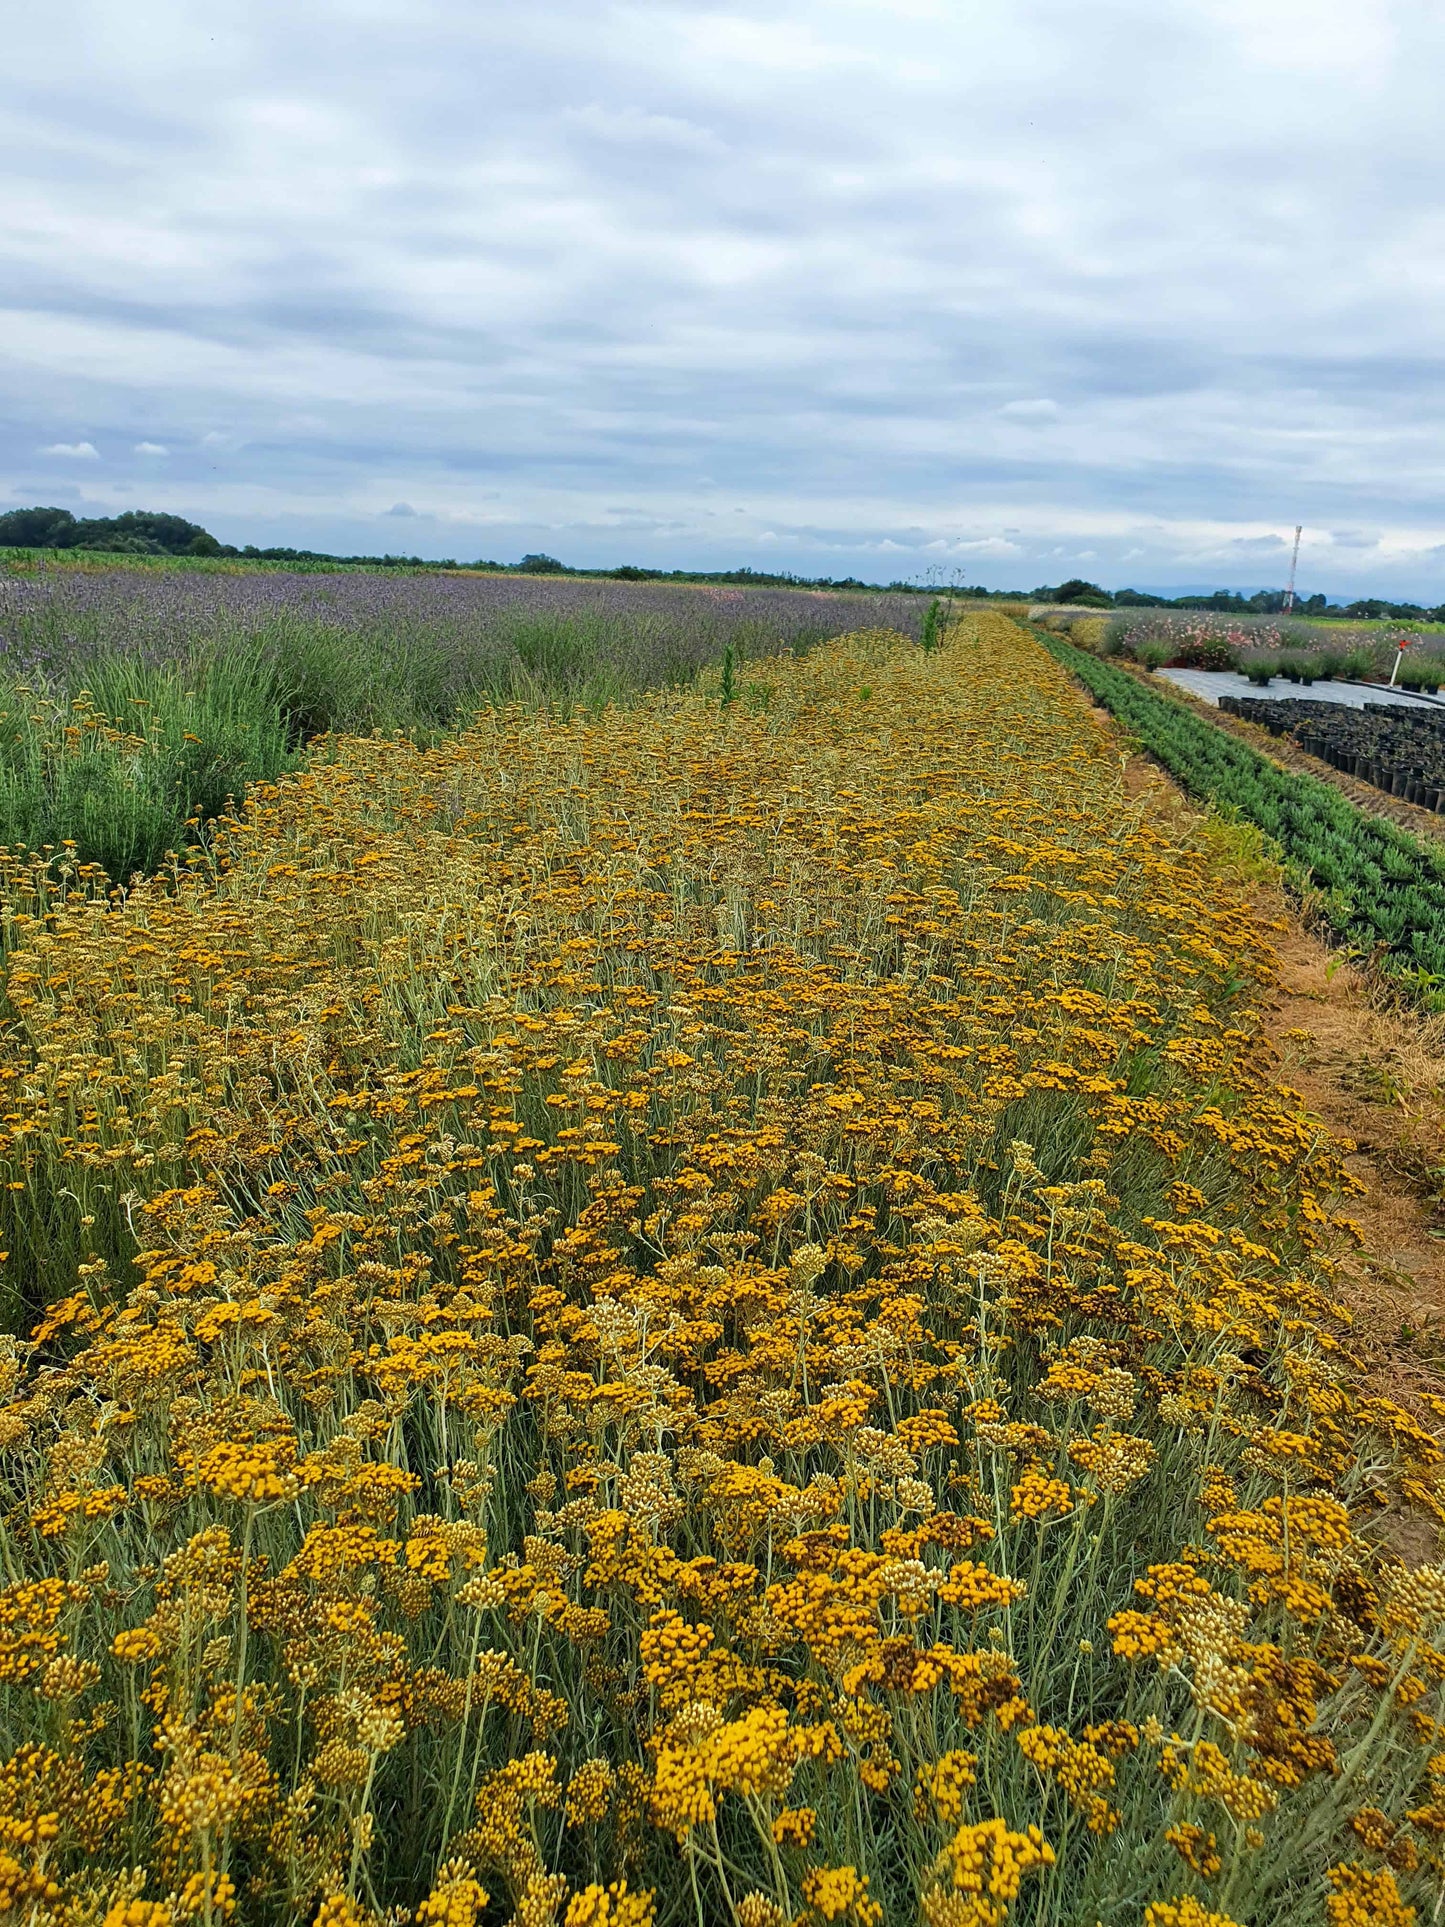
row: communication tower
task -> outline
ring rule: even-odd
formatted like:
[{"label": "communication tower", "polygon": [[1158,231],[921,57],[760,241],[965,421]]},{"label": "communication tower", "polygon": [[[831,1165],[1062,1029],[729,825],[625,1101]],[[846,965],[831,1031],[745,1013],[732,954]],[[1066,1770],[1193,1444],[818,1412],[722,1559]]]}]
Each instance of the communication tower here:
[{"label": "communication tower", "polygon": [[1295,529],[1293,549],[1287,588],[1284,599],[1284,611],[1287,613],[1293,610],[1295,599],[1295,590],[1297,563],[1302,533],[1302,525],[1296,525]]}]

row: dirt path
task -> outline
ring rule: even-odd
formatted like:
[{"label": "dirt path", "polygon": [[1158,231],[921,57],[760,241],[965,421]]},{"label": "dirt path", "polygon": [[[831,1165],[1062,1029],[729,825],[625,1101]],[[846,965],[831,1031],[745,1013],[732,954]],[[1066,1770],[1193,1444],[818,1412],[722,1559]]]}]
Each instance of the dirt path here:
[{"label": "dirt path", "polygon": [[1346,1263],[1360,1332],[1411,1373],[1435,1381],[1445,1369],[1445,1064],[1438,1020],[1423,1020],[1384,1003],[1377,988],[1301,925],[1289,906],[1277,898],[1269,905],[1280,971],[1265,1029],[1280,1058],[1280,1077],[1336,1135],[1356,1145],[1346,1164],[1366,1190],[1344,1207],[1365,1233],[1361,1249]]}]

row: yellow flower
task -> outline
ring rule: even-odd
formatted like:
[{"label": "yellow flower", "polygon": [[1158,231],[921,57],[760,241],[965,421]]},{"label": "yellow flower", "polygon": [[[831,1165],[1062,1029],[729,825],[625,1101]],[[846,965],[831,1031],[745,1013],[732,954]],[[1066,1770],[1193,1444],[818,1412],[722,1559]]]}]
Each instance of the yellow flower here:
[{"label": "yellow flower", "polygon": [[108,1909],[103,1917],[103,1927],[171,1927],[172,1917],[170,1909],[163,1903],[136,1898],[126,1902],[117,1902]]},{"label": "yellow flower", "polygon": [[850,1864],[834,1868],[813,1868],[804,1878],[802,1888],[804,1901],[815,1916],[828,1923],[843,1920],[855,1921],[858,1927],[877,1927],[882,1918],[882,1908],[868,1897],[868,1880]]},{"label": "yellow flower", "polygon": [[806,1848],[812,1841],[816,1826],[816,1813],[812,1808],[783,1809],[771,1823],[772,1838],[779,1844],[797,1849]]},{"label": "yellow flower", "polygon": [[921,1818],[928,1816],[929,1802],[936,1810],[938,1819],[947,1825],[957,1825],[961,1818],[969,1789],[976,1784],[977,1756],[963,1749],[953,1749],[943,1755],[930,1767],[920,1768],[916,1780],[915,1808]]},{"label": "yellow flower", "polygon": [[192,1916],[205,1914],[227,1916],[236,1910],[236,1888],[227,1873],[210,1874],[196,1873],[189,1877],[181,1891],[179,1904],[183,1913]]},{"label": "yellow flower", "polygon": [[1072,1510],[1074,1501],[1072,1490],[1066,1483],[1047,1477],[1038,1467],[1028,1469],[1011,1489],[1010,1511],[1011,1518],[1037,1520],[1053,1514],[1062,1515]]},{"label": "yellow flower", "polygon": [[271,1445],[225,1441],[215,1446],[202,1456],[196,1467],[196,1479],[217,1495],[253,1504],[268,1504],[291,1497],[296,1489],[296,1481],[291,1469],[292,1459]]},{"label": "yellow flower", "polygon": [[142,1663],[157,1656],[161,1649],[161,1637],[153,1626],[143,1626],[116,1633],[111,1642],[111,1651],[116,1658],[127,1664]]},{"label": "yellow flower", "polygon": [[464,1861],[453,1861],[441,1868],[431,1892],[417,1907],[416,1917],[419,1922],[433,1923],[435,1927],[471,1927],[489,1901],[489,1894],[472,1875]]},{"label": "yellow flower", "polygon": [[366,1917],[353,1900],[343,1893],[325,1895],[319,1904],[312,1927],[362,1927]]},{"label": "yellow flower", "polygon": [[1400,1895],[1394,1875],[1385,1869],[1373,1873],[1357,1863],[1343,1863],[1329,1869],[1328,1878],[1334,1891],[1325,1904],[1330,1927],[1416,1927],[1416,1909],[1405,1904]]},{"label": "yellow flower", "polygon": [[1145,1908],[1144,1927],[1240,1927],[1240,1923],[1222,1913],[1211,1911],[1194,1898],[1186,1896],[1176,1901],[1163,1901],[1151,1903]]},{"label": "yellow flower", "polygon": [[569,1903],[565,1918],[565,1927],[651,1927],[655,1917],[653,1889],[629,1892],[626,1880],[618,1880],[605,1888],[594,1883],[575,1895]]}]

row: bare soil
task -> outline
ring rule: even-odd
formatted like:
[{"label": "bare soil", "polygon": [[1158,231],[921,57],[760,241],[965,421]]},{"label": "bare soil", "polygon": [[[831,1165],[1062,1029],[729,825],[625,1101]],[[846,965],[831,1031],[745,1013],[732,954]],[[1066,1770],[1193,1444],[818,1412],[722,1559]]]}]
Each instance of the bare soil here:
[{"label": "bare soil", "polygon": [[1279,975],[1265,1027],[1280,1056],[1281,1079],[1337,1137],[1355,1146],[1346,1164],[1365,1190],[1344,1209],[1363,1231],[1362,1248],[1347,1261],[1345,1274],[1359,1333],[1372,1352],[1388,1354],[1394,1370],[1422,1388],[1436,1389],[1445,1368],[1445,1058],[1438,1019],[1424,1019],[1387,1002],[1381,989],[1330,950],[1277,898],[1271,918]]}]

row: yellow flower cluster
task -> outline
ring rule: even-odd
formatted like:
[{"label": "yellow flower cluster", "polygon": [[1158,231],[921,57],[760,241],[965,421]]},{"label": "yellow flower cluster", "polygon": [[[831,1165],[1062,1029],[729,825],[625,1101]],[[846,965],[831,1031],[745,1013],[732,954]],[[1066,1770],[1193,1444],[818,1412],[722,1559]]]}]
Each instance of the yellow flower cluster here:
[{"label": "yellow flower cluster", "polygon": [[612,1882],[605,1888],[593,1882],[570,1899],[565,1918],[565,1927],[651,1927],[655,1917],[652,1892],[629,1893],[626,1880]]},{"label": "yellow flower cluster", "polygon": [[1356,1863],[1345,1863],[1330,1870],[1328,1877],[1332,1892],[1325,1905],[1330,1927],[1415,1927],[1417,1911],[1403,1902],[1394,1875],[1385,1869],[1374,1872]]},{"label": "yellow flower cluster", "polygon": [[924,1891],[922,1906],[928,1927],[999,1927],[1027,1876],[1054,1864],[1055,1854],[1036,1826],[1021,1834],[995,1819],[961,1826],[939,1856],[932,1871],[938,1884]]},{"label": "yellow flower cluster", "polygon": [[1151,1903],[1145,1910],[1144,1927],[1240,1927],[1240,1923],[1222,1913],[1210,1910],[1194,1897],[1186,1896],[1176,1901]]},{"label": "yellow flower cluster", "polygon": [[1440,1406],[1367,1386],[1341,1313],[1343,1154],[1280,1086],[1261,1023],[1272,953],[1223,831],[1129,795],[1115,747],[1056,664],[1000,613],[973,611],[935,652],[877,633],[750,665],[731,704],[701,686],[592,716],[494,710],[448,741],[343,740],[249,800],[207,856],[118,895],[58,889],[40,854],[0,860],[0,1269],[14,1330],[0,1344],[0,1908],[33,1927],[378,1927],[648,1927],[654,1916],[757,1927],[1000,1927],[1010,1916],[1125,1927],[1433,1919],[1445,1869],[1445,1574],[1402,1556],[1445,1511]]},{"label": "yellow flower cluster", "polygon": [[962,1749],[953,1749],[930,1766],[921,1769],[917,1777],[917,1795],[915,1803],[920,1818],[927,1817],[931,1806],[945,1825],[956,1826],[962,1817],[968,1789],[977,1784],[977,1755]]},{"label": "yellow flower cluster", "polygon": [[824,1922],[850,1921],[861,1927],[877,1927],[883,1917],[882,1907],[868,1898],[868,1877],[859,1875],[852,1865],[831,1868],[815,1868],[805,1876],[802,1889],[804,1901],[811,1914]]}]

